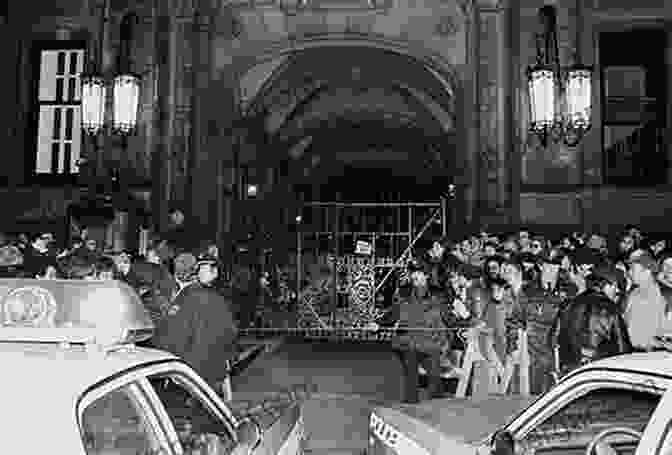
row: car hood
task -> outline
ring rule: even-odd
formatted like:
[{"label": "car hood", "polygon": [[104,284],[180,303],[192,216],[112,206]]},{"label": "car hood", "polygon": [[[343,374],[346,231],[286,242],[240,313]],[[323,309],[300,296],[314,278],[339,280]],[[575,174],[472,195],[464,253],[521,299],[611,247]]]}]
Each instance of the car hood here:
[{"label": "car hood", "polygon": [[440,433],[443,439],[449,439],[454,443],[478,445],[482,443],[494,432],[505,425],[518,413],[534,401],[535,397],[523,397],[516,395],[497,395],[481,398],[457,399],[459,398],[432,400],[416,405],[401,404],[388,407],[380,407],[374,409],[378,416],[401,432],[418,443],[422,443],[421,439],[429,437],[429,433],[435,434]]}]

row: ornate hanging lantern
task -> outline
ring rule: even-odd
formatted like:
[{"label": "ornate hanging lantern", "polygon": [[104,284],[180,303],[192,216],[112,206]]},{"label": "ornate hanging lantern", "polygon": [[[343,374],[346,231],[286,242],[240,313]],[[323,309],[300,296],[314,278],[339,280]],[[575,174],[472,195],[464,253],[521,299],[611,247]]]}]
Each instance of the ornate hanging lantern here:
[{"label": "ornate hanging lantern", "polygon": [[95,135],[101,132],[104,128],[105,116],[106,90],[106,86],[104,78],[95,72],[80,75],[81,79],[82,126],[88,134]]},{"label": "ornate hanging lantern", "polygon": [[132,65],[131,61],[133,37],[133,30],[138,21],[138,16],[134,13],[129,13],[124,16],[120,25],[120,42],[121,46],[118,65],[119,69],[118,75],[114,78],[113,87],[113,131],[123,136],[127,136],[134,133],[137,125],[140,89],[140,78],[131,71]]},{"label": "ornate hanging lantern", "polygon": [[[576,146],[591,127],[592,103],[592,67],[578,63],[563,70],[560,66],[556,25],[556,8],[552,5],[546,5],[540,9],[539,14],[542,31],[537,36],[537,64],[528,70],[528,84],[530,103],[530,131],[538,135],[545,147],[550,136],[555,142],[563,141],[567,146]],[[580,54],[577,49],[576,62],[580,61]]]},{"label": "ornate hanging lantern", "polygon": [[553,126],[555,118],[556,91],[555,76],[553,71],[550,67],[542,65],[538,65],[528,70],[528,81],[530,108],[530,130],[535,133],[545,142]]},{"label": "ornate hanging lantern", "polygon": [[563,138],[567,146],[576,146],[586,133],[591,127],[592,113],[592,68],[581,65],[574,65],[567,70],[564,90],[566,107]]},{"label": "ornate hanging lantern", "polygon": [[133,133],[137,125],[140,87],[140,81],[139,77],[130,73],[125,73],[115,77],[113,85],[113,129],[115,133],[123,135],[129,135]]}]

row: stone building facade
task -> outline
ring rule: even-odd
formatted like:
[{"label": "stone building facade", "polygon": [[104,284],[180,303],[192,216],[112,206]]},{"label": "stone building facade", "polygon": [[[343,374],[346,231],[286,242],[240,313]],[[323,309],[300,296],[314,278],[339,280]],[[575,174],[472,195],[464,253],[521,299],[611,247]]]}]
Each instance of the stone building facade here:
[{"label": "stone building facade", "polygon": [[[102,39],[102,69],[111,77],[120,46],[119,25],[125,14],[136,14],[132,48],[132,68],[142,79],[138,134],[130,138],[125,155],[116,138],[106,138],[98,155],[99,170],[118,168],[124,184],[147,199],[157,223],[163,224],[171,202],[183,205],[194,222],[206,227],[204,235],[221,237],[234,230],[239,214],[253,209],[265,214],[293,199],[291,185],[300,176],[319,175],[315,164],[326,157],[301,154],[299,147],[307,125],[329,125],[330,108],[343,117],[343,105],[420,125],[432,140],[434,155],[426,158],[436,172],[432,179],[458,188],[459,221],[502,224],[521,223],[601,226],[639,221],[654,223],[672,203],[668,182],[635,188],[608,185],[603,175],[604,153],[602,78],[600,70],[594,74],[594,127],[577,147],[541,146],[528,132],[526,68],[534,62],[538,10],[543,0],[109,0],[107,15],[102,0],[64,0],[55,5],[44,2],[30,11],[11,1],[3,24],[6,67],[1,88],[10,107],[4,110],[5,163],[0,170],[13,215],[59,217],[67,204],[81,193],[81,178],[35,175],[36,91],[40,79],[38,51],[44,43],[75,43],[90,53]],[[636,7],[624,0],[557,0],[560,60],[568,65],[578,48],[585,63],[599,65],[598,44],[601,31],[665,25],[672,16],[672,7],[663,1],[640,0]],[[260,184],[260,197],[254,202],[239,201],[245,180]],[[405,159],[378,153],[373,159],[385,162]],[[406,105],[394,104],[395,94],[404,89]],[[81,153],[88,158],[93,151],[85,140]],[[63,204],[48,203],[63,198]]]}]

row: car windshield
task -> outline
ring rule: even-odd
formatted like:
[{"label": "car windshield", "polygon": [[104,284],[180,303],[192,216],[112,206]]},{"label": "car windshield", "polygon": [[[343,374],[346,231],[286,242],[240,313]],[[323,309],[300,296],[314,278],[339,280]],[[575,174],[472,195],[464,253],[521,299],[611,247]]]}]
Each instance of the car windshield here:
[{"label": "car windshield", "polygon": [[230,422],[225,421],[214,408],[212,403],[205,396],[198,386],[179,373],[169,374],[164,373],[147,377],[162,403],[176,431],[183,448],[187,450],[194,449],[206,439],[212,437],[217,437],[222,445],[231,451],[235,446],[235,439]]},{"label": "car windshield", "polygon": [[148,421],[138,399],[137,385],[131,384],[115,390],[109,393],[90,404],[84,411],[82,417],[82,434],[85,448],[87,455],[118,454],[134,454],[149,455],[159,453],[159,440]]}]

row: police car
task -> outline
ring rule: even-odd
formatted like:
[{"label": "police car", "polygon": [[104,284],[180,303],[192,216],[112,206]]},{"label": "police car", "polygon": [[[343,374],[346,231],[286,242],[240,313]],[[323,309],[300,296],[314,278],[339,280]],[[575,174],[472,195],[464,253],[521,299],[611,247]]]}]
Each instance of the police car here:
[{"label": "police car", "polygon": [[216,393],[184,362],[170,353],[135,346],[139,342],[152,337],[152,323],[139,298],[131,288],[120,282],[50,280],[0,279],[0,428],[2,453],[22,454],[151,455],[227,455],[270,454],[293,455],[303,450],[303,427],[299,404],[292,405],[265,431],[253,418],[237,419]]},{"label": "police car", "polygon": [[456,399],[434,400],[416,405],[403,405],[375,408],[370,415],[369,442],[369,455],[410,455],[449,454],[453,455],[504,454],[620,455],[624,454],[647,455],[672,455],[672,352],[652,352],[626,355],[594,362],[568,375],[550,391],[536,399],[510,395],[492,396],[480,399]]}]

